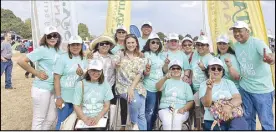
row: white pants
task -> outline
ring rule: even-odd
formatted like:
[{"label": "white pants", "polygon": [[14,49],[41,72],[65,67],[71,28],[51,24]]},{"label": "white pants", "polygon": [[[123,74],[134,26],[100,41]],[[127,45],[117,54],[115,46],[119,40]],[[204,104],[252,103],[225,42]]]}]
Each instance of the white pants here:
[{"label": "white pants", "polygon": [[55,123],[57,116],[57,110],[55,104],[54,98],[54,94],[51,92],[47,90],[41,89],[34,87],[32,87],[32,91],[33,109],[33,117],[32,126],[32,130],[50,130],[52,129],[52,125]]},{"label": "white pants", "polygon": [[184,112],[186,113],[182,114],[177,113],[178,109],[175,109],[174,114],[173,127],[171,126],[172,122],[172,114],[168,108],[160,110],[159,109],[158,115],[159,113],[159,117],[162,122],[163,130],[181,130],[182,128],[182,124],[187,120],[189,116],[189,112]]}]

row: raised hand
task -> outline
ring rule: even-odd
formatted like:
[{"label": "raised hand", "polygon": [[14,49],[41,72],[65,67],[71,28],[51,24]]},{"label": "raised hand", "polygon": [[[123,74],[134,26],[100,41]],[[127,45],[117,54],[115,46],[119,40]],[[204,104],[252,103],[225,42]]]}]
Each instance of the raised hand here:
[{"label": "raised hand", "polygon": [[231,58],[229,52],[227,56],[224,60],[225,62],[225,64],[229,67],[233,66],[232,65],[232,63]]},{"label": "raised hand", "polygon": [[83,75],[83,71],[79,64],[78,63],[78,67],[76,71],[77,75],[82,76]]},{"label": "raised hand", "polygon": [[200,59],[198,63],[197,62],[198,66],[202,69],[201,70],[205,69],[205,67],[201,59]]},{"label": "raised hand", "polygon": [[167,55],[165,60],[165,64],[167,64],[167,66],[170,62],[168,54]]},{"label": "raised hand", "polygon": [[214,80],[212,78],[212,74],[210,74],[210,76],[206,83],[207,87],[207,88],[212,89],[214,84]]}]

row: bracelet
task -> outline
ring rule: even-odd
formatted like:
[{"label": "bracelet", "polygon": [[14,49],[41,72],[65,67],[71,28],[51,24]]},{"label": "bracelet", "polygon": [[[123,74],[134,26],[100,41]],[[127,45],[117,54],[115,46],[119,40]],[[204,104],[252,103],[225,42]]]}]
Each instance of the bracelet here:
[{"label": "bracelet", "polygon": [[63,97],[59,96],[56,96],[56,99],[61,99]]}]

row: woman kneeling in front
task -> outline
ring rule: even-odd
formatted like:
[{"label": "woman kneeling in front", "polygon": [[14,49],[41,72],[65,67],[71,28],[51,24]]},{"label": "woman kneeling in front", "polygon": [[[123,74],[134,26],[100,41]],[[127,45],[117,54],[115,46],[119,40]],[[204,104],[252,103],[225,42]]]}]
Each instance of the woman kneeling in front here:
[{"label": "woman kneeling in front", "polygon": [[111,87],[108,82],[104,81],[103,67],[103,63],[100,60],[94,59],[89,63],[88,68],[88,70],[85,75],[85,78],[76,85],[75,93],[73,103],[74,105],[74,109],[78,117],[83,121],[85,125],[89,126],[93,126],[97,125],[99,121],[108,111],[110,107],[110,100],[114,98],[112,92]]},{"label": "woman kneeling in front", "polygon": [[181,71],[182,69],[179,61],[175,60],[169,64],[169,70],[170,70],[165,77],[164,77],[156,84],[156,88],[160,91],[162,91],[162,95],[159,108],[160,108],[159,113],[160,120],[162,121],[163,129],[166,130],[181,130],[183,122],[184,122],[188,119],[189,115],[189,111],[192,107],[194,102],[193,101],[193,95],[190,85],[180,79],[181,75]]}]

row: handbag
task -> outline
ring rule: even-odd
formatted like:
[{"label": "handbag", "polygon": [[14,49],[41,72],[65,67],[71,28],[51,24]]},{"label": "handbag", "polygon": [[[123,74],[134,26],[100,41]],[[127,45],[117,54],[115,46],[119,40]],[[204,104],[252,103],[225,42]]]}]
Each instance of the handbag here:
[{"label": "handbag", "polygon": [[[62,122],[61,123],[60,130],[74,130],[77,120],[78,117],[77,116],[76,112],[74,111]],[[81,105],[82,107],[84,92],[84,86],[83,81],[81,81],[82,83],[82,98]]]},{"label": "handbag", "polygon": [[224,121],[225,122],[229,121],[235,118],[242,117],[243,115],[243,110],[240,104],[239,106],[233,108],[232,111],[232,115],[231,115],[227,117],[226,118],[223,114],[223,106],[227,105],[231,105],[229,106],[233,105],[230,103],[231,99],[221,99],[217,101],[212,103],[211,108],[210,106],[209,110],[211,114],[214,118],[214,121],[212,125],[211,130],[213,130],[213,129],[217,123],[219,127],[220,125],[220,123]]}]

